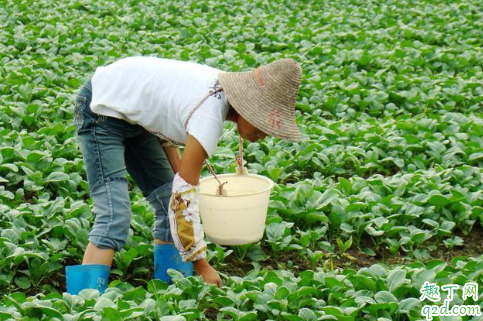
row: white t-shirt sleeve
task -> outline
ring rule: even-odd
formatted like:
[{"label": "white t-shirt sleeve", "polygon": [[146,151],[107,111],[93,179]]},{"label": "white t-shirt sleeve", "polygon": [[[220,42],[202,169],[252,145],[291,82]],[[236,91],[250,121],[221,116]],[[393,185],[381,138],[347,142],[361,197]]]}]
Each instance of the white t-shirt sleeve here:
[{"label": "white t-shirt sleeve", "polygon": [[213,116],[208,116],[203,114],[199,114],[195,113],[191,118],[188,123],[188,133],[197,139],[204,149],[208,156],[208,158],[212,156],[215,151],[220,137],[222,133],[223,127],[223,121]]}]

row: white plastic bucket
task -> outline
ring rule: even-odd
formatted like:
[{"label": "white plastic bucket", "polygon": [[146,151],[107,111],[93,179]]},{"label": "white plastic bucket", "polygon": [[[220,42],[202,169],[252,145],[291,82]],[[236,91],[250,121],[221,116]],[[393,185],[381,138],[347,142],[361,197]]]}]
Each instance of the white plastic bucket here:
[{"label": "white plastic bucket", "polygon": [[273,181],[263,176],[252,174],[245,175],[229,174],[225,174],[216,176],[222,183],[229,182],[222,187],[227,191],[227,196],[221,196],[217,195],[217,191],[219,184],[214,177],[208,177],[201,179],[200,186],[199,209],[205,233],[209,240],[220,245],[238,245],[252,243],[260,240],[263,236],[271,189],[275,186]]}]

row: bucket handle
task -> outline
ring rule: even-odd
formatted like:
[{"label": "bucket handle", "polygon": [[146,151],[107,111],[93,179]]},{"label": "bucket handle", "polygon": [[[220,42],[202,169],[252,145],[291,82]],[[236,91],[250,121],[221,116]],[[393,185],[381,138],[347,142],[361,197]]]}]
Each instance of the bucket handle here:
[{"label": "bucket handle", "polygon": [[244,163],[243,156],[244,155],[243,142],[244,142],[242,137],[240,135],[239,137],[239,153],[237,157],[236,158],[237,167],[236,172],[237,175],[246,175],[249,173],[248,172],[247,168],[243,166],[243,161]]},{"label": "bucket handle", "polygon": [[[236,172],[237,175],[248,175],[248,171],[246,167],[243,166],[243,151],[244,153],[243,146],[243,139],[240,135],[239,138],[239,153],[237,157],[236,158],[237,167]],[[212,174],[219,184],[217,188],[216,195],[221,196],[227,196],[227,192],[223,187],[224,185],[228,183],[228,182],[221,183],[221,182],[218,178],[213,168],[206,159],[205,163],[210,173]]]}]

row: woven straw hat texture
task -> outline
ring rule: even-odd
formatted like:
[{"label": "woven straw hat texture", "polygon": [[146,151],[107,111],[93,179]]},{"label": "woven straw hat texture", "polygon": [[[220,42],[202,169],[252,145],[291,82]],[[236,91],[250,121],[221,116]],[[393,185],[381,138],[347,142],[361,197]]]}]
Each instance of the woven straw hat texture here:
[{"label": "woven straw hat texture", "polygon": [[258,129],[269,135],[291,141],[299,141],[302,137],[295,120],[295,105],[302,76],[302,70],[298,63],[293,59],[285,58],[260,67],[255,70],[246,72],[222,72],[219,76],[219,82],[229,102],[239,114]]}]

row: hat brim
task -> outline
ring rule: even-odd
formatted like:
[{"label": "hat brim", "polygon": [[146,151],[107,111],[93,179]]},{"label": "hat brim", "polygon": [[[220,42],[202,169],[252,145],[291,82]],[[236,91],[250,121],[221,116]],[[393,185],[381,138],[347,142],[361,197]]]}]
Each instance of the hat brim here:
[{"label": "hat brim", "polygon": [[[247,72],[223,72],[219,74],[219,82],[229,102],[237,113],[258,129],[271,136],[284,139],[290,141],[299,141],[303,138],[295,121],[295,102],[298,91],[298,84],[296,84],[297,90],[294,96],[292,92],[288,93],[290,97],[287,100],[287,92],[276,92],[281,88],[272,88],[268,82],[265,86],[261,86],[254,74],[254,70]],[[292,88],[295,84],[287,84]]]}]

